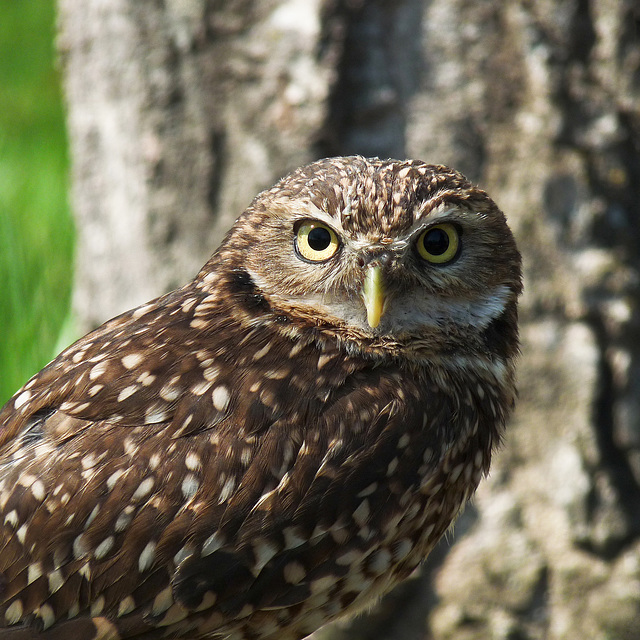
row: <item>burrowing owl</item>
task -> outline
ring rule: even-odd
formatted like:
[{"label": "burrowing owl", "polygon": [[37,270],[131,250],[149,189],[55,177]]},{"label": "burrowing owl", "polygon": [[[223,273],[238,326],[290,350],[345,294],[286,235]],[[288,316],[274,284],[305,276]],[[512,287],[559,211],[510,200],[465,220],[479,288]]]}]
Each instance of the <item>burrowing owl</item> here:
[{"label": "burrowing owl", "polygon": [[0,414],[0,637],[14,639],[218,638],[298,640],[334,618],[359,611],[410,574],[447,529],[485,474],[514,401],[514,358],[517,352],[517,299],[521,289],[520,257],[504,216],[491,199],[454,170],[416,161],[382,161],[351,157],[323,160],[298,170],[255,199],[196,278],[180,289],[115,318],[72,345],[17,392]]}]

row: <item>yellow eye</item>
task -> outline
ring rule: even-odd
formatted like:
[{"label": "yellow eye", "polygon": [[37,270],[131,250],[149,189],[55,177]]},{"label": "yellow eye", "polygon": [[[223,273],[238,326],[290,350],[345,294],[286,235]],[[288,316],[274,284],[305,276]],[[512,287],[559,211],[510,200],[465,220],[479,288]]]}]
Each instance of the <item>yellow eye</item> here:
[{"label": "yellow eye", "polygon": [[314,262],[319,262],[326,261],[334,255],[339,247],[339,242],[337,234],[329,227],[321,222],[313,221],[308,221],[301,224],[297,232],[296,239],[296,247],[299,254],[302,258]]},{"label": "yellow eye", "polygon": [[457,230],[454,225],[447,223],[443,223],[431,227],[422,232],[419,237],[417,243],[417,249],[420,256],[431,263],[440,264],[447,263],[457,256],[459,245],[459,235]]}]

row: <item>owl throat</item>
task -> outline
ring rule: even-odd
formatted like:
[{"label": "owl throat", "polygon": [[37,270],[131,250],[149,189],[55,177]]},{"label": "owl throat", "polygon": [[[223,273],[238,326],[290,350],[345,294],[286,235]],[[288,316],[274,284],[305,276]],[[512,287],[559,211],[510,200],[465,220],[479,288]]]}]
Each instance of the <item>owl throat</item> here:
[{"label": "owl throat", "polygon": [[347,296],[320,294],[279,296],[267,293],[258,276],[244,269],[234,269],[231,273],[229,287],[241,310],[240,322],[254,328],[258,322],[292,340],[317,343],[321,348],[338,346],[351,355],[358,355],[378,361],[388,359],[409,361],[417,365],[458,362],[480,358],[482,369],[497,358],[503,363],[514,356],[517,350],[517,322],[515,302],[508,286],[499,285],[473,298],[445,297],[435,294],[414,295],[405,293],[388,297],[379,327],[373,328],[367,325],[364,305],[357,295]]}]

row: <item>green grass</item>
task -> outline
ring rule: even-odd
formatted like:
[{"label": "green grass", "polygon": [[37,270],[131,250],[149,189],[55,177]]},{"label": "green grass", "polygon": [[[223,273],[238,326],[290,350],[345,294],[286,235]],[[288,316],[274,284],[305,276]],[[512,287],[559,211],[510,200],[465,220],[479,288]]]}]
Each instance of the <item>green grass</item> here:
[{"label": "green grass", "polygon": [[67,200],[68,160],[59,74],[55,66],[54,42],[55,26],[54,3],[50,0],[24,0],[20,2],[4,2],[0,7],[0,405],[32,375],[52,358],[63,325],[68,315],[71,285],[74,233]]}]

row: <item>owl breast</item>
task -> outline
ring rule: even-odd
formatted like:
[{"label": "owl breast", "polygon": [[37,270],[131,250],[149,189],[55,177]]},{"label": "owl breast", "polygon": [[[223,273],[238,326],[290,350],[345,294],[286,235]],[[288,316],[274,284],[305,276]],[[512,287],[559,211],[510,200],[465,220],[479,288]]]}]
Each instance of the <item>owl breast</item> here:
[{"label": "owl breast", "polygon": [[[500,405],[495,380],[487,380],[488,372],[466,379],[457,372],[432,374],[427,367],[409,370],[339,353],[339,348],[295,347],[291,357],[291,343],[274,341],[268,345],[259,341],[247,351],[256,354],[255,378],[248,362],[228,404],[249,428],[234,428],[234,446],[250,449],[255,438],[263,431],[265,442],[246,459],[248,466],[237,468],[236,491],[220,509],[217,527],[210,530],[200,549],[176,569],[175,596],[196,610],[210,600],[235,617],[244,611],[248,616],[243,623],[258,638],[269,638],[276,610],[278,623],[303,637],[317,628],[318,622],[366,607],[414,570],[446,530],[489,467],[491,449],[498,437],[495,412]],[[258,482],[255,469],[269,467],[269,474]],[[283,370],[283,348],[288,350],[288,366]],[[204,613],[198,625],[212,624]],[[230,582],[239,586],[229,593]]]}]

